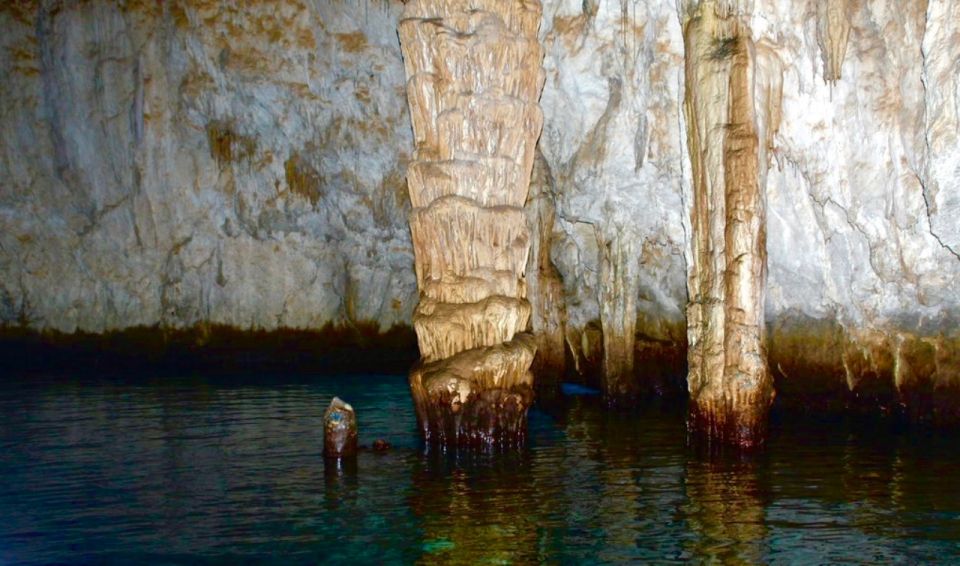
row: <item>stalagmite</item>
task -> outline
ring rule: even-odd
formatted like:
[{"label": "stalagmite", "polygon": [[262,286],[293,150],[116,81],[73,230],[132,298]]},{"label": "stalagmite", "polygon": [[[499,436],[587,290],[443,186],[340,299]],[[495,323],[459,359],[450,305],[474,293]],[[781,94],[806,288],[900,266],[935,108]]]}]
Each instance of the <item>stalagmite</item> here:
[{"label": "stalagmite", "polygon": [[[688,384],[691,400],[691,426],[711,439],[747,447],[762,443],[768,409],[773,395],[772,380],[768,370],[763,335],[766,265],[764,177],[767,139],[763,122],[775,121],[775,113],[757,113],[754,87],[758,81],[756,49],[745,24],[737,17],[723,17],[708,0],[691,13],[684,26],[686,54],[686,92],[685,107],[693,186],[692,219],[692,261],[688,268],[688,312],[689,365]],[[758,89],[767,101],[769,89]]]},{"label": "stalagmite", "polygon": [[415,143],[415,155],[408,172],[408,186],[413,207],[410,220],[420,301],[413,318],[422,358],[409,374],[420,427],[428,440],[446,444],[515,445],[523,440],[527,409],[533,397],[531,365],[537,346],[527,331],[532,311],[526,299],[525,270],[528,262],[530,237],[523,208],[527,197],[536,144],[544,120],[538,102],[544,79],[541,63],[543,55],[537,39],[542,5],[536,0],[504,2],[496,0],[412,0],[406,4],[399,31],[407,78],[407,91]]}]

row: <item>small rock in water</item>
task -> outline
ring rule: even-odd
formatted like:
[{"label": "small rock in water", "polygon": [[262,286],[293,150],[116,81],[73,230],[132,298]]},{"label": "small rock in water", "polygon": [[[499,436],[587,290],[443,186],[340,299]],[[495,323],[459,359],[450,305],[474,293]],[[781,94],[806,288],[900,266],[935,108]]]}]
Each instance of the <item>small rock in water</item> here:
[{"label": "small rock in water", "polygon": [[352,406],[335,396],[324,414],[324,455],[329,458],[339,458],[355,455],[357,450],[357,423],[355,413]]},{"label": "small rock in water", "polygon": [[382,439],[378,439],[374,441],[372,446],[373,450],[378,452],[383,451],[387,451],[392,447],[390,443]]}]

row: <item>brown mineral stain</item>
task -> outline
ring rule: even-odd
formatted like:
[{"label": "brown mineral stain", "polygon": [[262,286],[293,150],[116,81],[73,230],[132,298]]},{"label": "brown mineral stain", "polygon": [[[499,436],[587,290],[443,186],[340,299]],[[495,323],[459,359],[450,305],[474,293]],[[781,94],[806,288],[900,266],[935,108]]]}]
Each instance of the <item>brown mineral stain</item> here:
[{"label": "brown mineral stain", "polygon": [[179,29],[183,30],[188,28],[190,24],[189,18],[183,6],[178,1],[170,4],[169,14],[175,25]]},{"label": "brown mineral stain", "polygon": [[251,162],[255,155],[257,150],[256,138],[247,136],[236,133],[234,126],[229,123],[221,121],[214,121],[207,124],[207,135],[211,153],[221,168],[228,164],[238,162]]},{"label": "brown mineral stain", "polygon": [[39,7],[39,0],[6,0],[0,3],[0,13],[7,13],[18,23],[28,26],[32,26]]},{"label": "brown mineral stain", "polygon": [[360,31],[354,31],[356,32],[334,34],[343,50],[349,53],[358,53],[365,49],[368,44],[367,39],[364,33]]},{"label": "brown mineral stain", "polygon": [[370,91],[366,85],[361,84],[356,86],[354,93],[355,98],[360,102],[364,104],[369,104],[371,100]]},{"label": "brown mineral stain", "polygon": [[312,29],[308,28],[304,28],[297,31],[295,35],[296,39],[296,45],[301,48],[311,50],[316,48],[316,40]]},{"label": "brown mineral stain", "polygon": [[285,161],[284,166],[286,182],[290,191],[308,200],[312,205],[316,205],[322,194],[321,190],[322,180],[321,176],[311,164],[303,160],[298,153],[294,153]]}]

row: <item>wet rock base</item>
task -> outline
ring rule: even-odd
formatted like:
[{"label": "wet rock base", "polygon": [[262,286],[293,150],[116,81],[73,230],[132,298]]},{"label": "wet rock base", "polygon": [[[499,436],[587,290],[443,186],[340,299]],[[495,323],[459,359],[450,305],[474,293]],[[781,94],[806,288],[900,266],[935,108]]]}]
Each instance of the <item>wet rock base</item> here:
[{"label": "wet rock base", "polygon": [[533,388],[525,384],[505,389],[485,390],[470,394],[464,402],[459,402],[451,393],[441,392],[415,399],[418,424],[428,445],[443,449],[456,449],[461,448],[494,451],[522,447],[525,443],[527,414],[534,398]]},{"label": "wet rock base", "polygon": [[744,406],[736,406],[732,402],[724,401],[705,403],[692,401],[689,406],[687,422],[688,442],[697,449],[713,453],[720,452],[749,452],[762,448],[768,436],[768,425],[769,403],[754,403]]}]

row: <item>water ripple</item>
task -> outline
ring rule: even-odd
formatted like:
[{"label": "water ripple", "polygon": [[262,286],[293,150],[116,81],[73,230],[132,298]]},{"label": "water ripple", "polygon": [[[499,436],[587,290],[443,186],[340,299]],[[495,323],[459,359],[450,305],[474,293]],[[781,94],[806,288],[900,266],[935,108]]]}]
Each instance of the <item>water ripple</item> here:
[{"label": "water ripple", "polygon": [[[153,563],[265,561],[317,563],[504,562],[667,562],[704,561],[761,563],[902,562],[960,559],[960,490],[947,480],[960,470],[950,439],[920,438],[832,425],[817,429],[782,427],[766,452],[752,459],[729,461],[705,458],[686,448],[683,414],[652,409],[629,415],[607,413],[594,395],[572,397],[561,406],[531,413],[529,447],[519,453],[488,455],[425,453],[419,442],[405,377],[379,375],[290,381],[279,375],[240,379],[192,377],[80,381],[62,375],[0,381],[0,513],[0,563],[100,562]],[[362,445],[383,438],[394,446],[387,453],[361,452],[354,467],[326,468],[321,455],[323,410],[335,394],[357,408]]]}]

